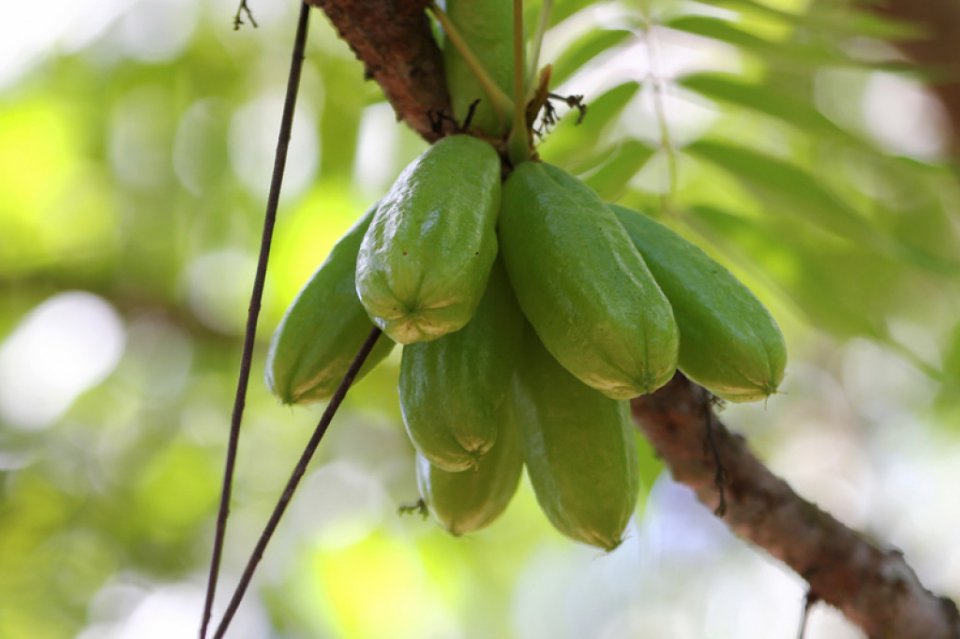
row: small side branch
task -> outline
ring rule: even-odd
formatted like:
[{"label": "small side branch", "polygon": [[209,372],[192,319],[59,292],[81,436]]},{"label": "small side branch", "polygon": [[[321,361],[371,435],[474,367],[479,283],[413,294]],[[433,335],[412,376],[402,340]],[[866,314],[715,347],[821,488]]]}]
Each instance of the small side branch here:
[{"label": "small side branch", "polygon": [[692,487],[702,502],[715,510],[721,501],[716,486],[716,458],[703,445],[709,425],[716,455],[722,462],[725,475],[725,523],[740,536],[762,548],[807,580],[812,593],[835,607],[870,636],[891,639],[960,639],[960,614],[954,601],[936,596],[924,588],[899,551],[878,549],[852,530],[795,493],[783,480],[775,476],[749,451],[743,438],[728,431],[712,412],[710,394],[678,373],[672,381],[655,393],[632,401],[633,416],[677,481]]},{"label": "small side branch", "polygon": [[233,28],[235,31],[240,29],[240,27],[246,23],[243,20],[243,15],[246,15],[251,24],[254,28],[258,28],[258,25],[251,10],[248,5],[246,0],[241,0],[240,2],[233,20]]}]

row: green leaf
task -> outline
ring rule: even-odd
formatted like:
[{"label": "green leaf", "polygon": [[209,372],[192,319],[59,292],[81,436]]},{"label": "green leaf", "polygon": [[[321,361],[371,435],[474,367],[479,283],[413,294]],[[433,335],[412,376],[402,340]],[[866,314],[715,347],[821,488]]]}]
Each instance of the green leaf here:
[{"label": "green leaf", "polygon": [[626,30],[591,30],[573,43],[559,56],[553,64],[551,83],[555,86],[561,84],[589,61],[604,52],[628,40],[633,34]]},{"label": "green leaf", "polygon": [[890,41],[925,40],[930,36],[921,25],[887,18],[872,12],[853,9],[838,5],[829,6],[822,3],[811,7],[805,13],[796,13],[783,10],[755,0],[713,0],[712,4],[732,9],[776,18],[790,24],[814,29],[820,33],[827,33],[833,35],[870,37]]},{"label": "green leaf", "polygon": [[824,244],[801,227],[789,220],[746,218],[712,206],[694,206],[689,208],[686,218],[694,230],[748,271],[758,273],[764,281],[783,297],[812,325],[840,337],[866,336],[876,339],[885,336],[884,316],[895,299],[891,294],[892,283],[900,272],[896,264],[869,250],[853,245]]},{"label": "green leaf", "polygon": [[942,361],[943,383],[935,399],[935,405],[938,411],[945,414],[950,419],[944,419],[942,423],[954,425],[955,430],[960,423],[957,418],[960,414],[960,324],[956,324],[953,329],[948,342],[942,350]]},{"label": "green leaf", "polygon": [[812,223],[841,237],[854,241],[865,241],[876,242],[876,233],[868,222],[856,211],[835,196],[808,172],[779,158],[750,149],[717,141],[701,140],[683,149],[685,152],[705,160],[729,172],[747,187],[767,198],[777,200],[783,204],[783,209],[776,212],[801,217]]},{"label": "green leaf", "polygon": [[821,65],[833,65],[851,62],[848,58],[832,48],[785,41],[775,42],[760,37],[728,21],[712,17],[687,15],[668,21],[664,24],[669,28],[709,38],[730,44],[744,51],[750,52],[765,60],[774,60],[797,65],[805,69]]},{"label": "green leaf", "polygon": [[682,77],[678,80],[678,84],[711,99],[748,109],[770,116],[792,125],[806,133],[814,133],[832,138],[859,147],[867,146],[866,142],[838,126],[824,116],[812,105],[794,96],[785,94],[771,86],[747,82],[737,76],[720,73],[699,73]]},{"label": "green leaf", "polygon": [[642,142],[630,139],[618,144],[608,158],[600,165],[586,174],[579,177],[589,186],[604,200],[609,202],[618,200],[626,189],[629,182],[633,177],[653,155],[655,150]]},{"label": "green leaf", "polygon": [[721,142],[701,140],[685,148],[685,152],[705,160],[727,171],[762,199],[777,208],[773,213],[793,216],[847,241],[866,246],[878,252],[923,269],[949,275],[960,274],[960,263],[942,258],[904,242],[894,235],[883,233],[878,226],[836,195],[806,170],[776,157],[753,150]]},{"label": "green leaf", "polygon": [[[592,0],[554,0],[549,22],[549,26],[554,26],[579,12],[592,4]],[[533,32],[540,19],[540,13],[542,5],[542,1],[538,0],[527,0],[524,4],[524,29],[528,36]]]}]

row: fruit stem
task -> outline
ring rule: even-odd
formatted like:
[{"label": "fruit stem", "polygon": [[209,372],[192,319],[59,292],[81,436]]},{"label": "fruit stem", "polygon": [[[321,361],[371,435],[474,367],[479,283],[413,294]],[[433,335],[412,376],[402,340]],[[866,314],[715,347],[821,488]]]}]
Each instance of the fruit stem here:
[{"label": "fruit stem", "polygon": [[[549,26],[549,21],[553,6],[553,0],[543,0],[540,13],[538,25],[533,37],[530,53],[530,60],[528,68],[527,77],[532,79],[538,76],[538,68],[544,35]],[[530,88],[535,91],[536,85]]]},{"label": "fruit stem", "polygon": [[525,81],[525,54],[524,49],[522,0],[513,0],[514,15],[513,36],[514,70],[514,122],[507,143],[507,150],[510,161],[516,166],[521,163],[530,159],[529,133],[526,121],[525,96],[526,92]]},{"label": "fruit stem", "polygon": [[505,122],[509,119],[509,115],[514,109],[514,103],[506,93],[492,79],[486,69],[478,59],[449,17],[435,2],[431,2],[427,7],[442,27],[445,35],[461,55],[473,74],[480,83],[500,121]]}]

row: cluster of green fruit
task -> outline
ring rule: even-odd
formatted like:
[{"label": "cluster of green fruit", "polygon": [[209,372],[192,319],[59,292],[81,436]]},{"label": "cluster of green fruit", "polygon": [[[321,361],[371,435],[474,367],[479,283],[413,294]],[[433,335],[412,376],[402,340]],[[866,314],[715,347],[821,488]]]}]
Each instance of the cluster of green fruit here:
[{"label": "cluster of green fruit", "polygon": [[719,396],[736,402],[761,399],[777,389],[786,358],[782,335],[768,312],[738,280],[694,245],[645,215],[604,203],[579,180],[548,164],[527,161],[514,169],[501,186],[501,159],[491,145],[472,136],[454,135],[435,144],[403,171],[388,194],[339,242],[287,312],[270,350],[268,382],[285,403],[302,403],[330,397],[374,323],[392,339],[380,342],[359,374],[367,372],[388,354],[394,342],[404,344],[398,389],[405,426],[418,452],[417,472],[423,499],[446,528],[457,535],[484,527],[502,512],[515,491],[524,463],[543,510],[558,529],[573,538],[609,549],[618,545],[637,496],[637,463],[627,400],[665,385],[678,368]]},{"label": "cluster of green fruit", "polygon": [[[605,203],[582,182],[550,164],[524,160],[511,167],[488,141],[459,133],[436,142],[402,172],[386,196],[343,237],[288,310],[271,344],[267,378],[272,390],[286,403],[313,402],[331,397],[374,324],[385,333],[360,371],[360,377],[388,355],[395,342],[403,345],[399,389],[403,421],[417,452],[417,475],[423,501],[445,528],[457,536],[486,526],[504,510],[516,490],[524,465],[543,511],[558,530],[574,539],[608,549],[617,547],[636,504],[638,469],[628,399],[657,390],[679,370],[717,395],[735,402],[761,399],[775,391],[783,375],[786,348],[775,321],[749,290],[696,246],[645,215]],[[479,89],[452,49],[447,55],[455,109],[462,112]],[[480,130],[492,137],[510,133],[493,110],[479,111]],[[506,68],[496,83],[512,82],[512,68]]]}]

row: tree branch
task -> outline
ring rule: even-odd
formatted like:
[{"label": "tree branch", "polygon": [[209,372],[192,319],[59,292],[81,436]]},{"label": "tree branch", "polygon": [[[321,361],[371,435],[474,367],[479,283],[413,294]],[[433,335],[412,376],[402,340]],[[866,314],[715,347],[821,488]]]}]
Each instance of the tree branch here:
[{"label": "tree branch", "polygon": [[678,373],[671,382],[653,394],[636,399],[631,403],[635,419],[677,481],[692,487],[703,504],[713,509],[719,504],[720,494],[716,485],[716,464],[712,451],[704,445],[710,429],[723,470],[726,511],[722,518],[733,531],[787,564],[810,584],[811,593],[840,609],[851,621],[865,630],[869,636],[896,639],[957,639],[960,635],[960,615],[953,601],[933,595],[923,587],[898,550],[880,550],[822,510],[798,496],[783,480],[775,476],[749,451],[743,438],[728,431],[713,414],[710,394]]},{"label": "tree branch", "polygon": [[443,68],[441,53],[431,33],[430,24],[425,12],[427,0],[308,0],[308,4],[316,6],[323,10],[340,35],[365,65],[367,78],[375,80],[382,88],[398,117],[428,141],[433,141],[452,131],[452,122],[445,120],[439,121],[431,116],[441,113],[451,114],[451,109]]}]

